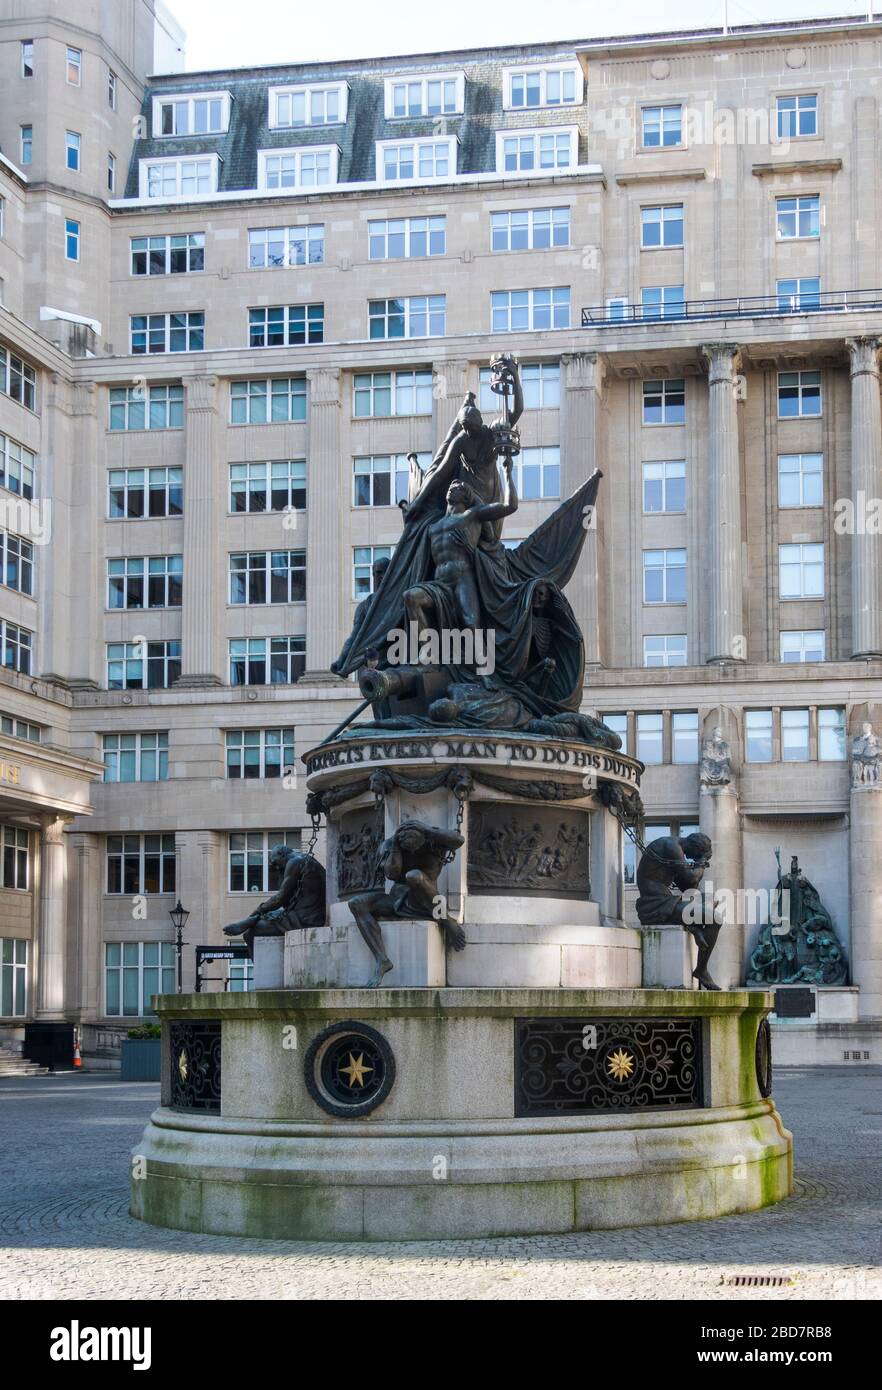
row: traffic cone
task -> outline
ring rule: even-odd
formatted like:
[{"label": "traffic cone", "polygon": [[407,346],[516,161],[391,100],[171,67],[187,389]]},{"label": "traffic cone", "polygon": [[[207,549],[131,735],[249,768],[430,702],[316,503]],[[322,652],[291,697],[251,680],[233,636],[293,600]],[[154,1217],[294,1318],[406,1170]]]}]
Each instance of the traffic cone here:
[{"label": "traffic cone", "polygon": [[78,1039],[74,1045],[73,1065],[74,1069],[82,1068],[82,1062],[80,1049]]}]

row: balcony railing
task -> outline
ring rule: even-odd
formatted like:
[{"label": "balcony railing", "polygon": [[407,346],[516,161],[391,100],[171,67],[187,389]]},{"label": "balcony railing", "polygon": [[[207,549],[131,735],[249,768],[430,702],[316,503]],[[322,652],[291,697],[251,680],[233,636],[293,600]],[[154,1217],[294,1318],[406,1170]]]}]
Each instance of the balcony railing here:
[{"label": "balcony railing", "polygon": [[882,289],[870,289],[761,296],[741,296],[724,299],[687,301],[663,306],[655,305],[626,304],[620,301],[582,309],[582,327],[612,327],[729,318],[784,317],[804,314],[882,309]]}]

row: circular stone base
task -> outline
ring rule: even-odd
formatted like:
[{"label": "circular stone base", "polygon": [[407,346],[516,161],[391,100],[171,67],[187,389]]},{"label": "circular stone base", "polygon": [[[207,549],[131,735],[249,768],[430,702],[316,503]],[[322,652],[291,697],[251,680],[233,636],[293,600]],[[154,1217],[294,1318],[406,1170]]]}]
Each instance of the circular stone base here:
[{"label": "circular stone base", "polygon": [[[563,1232],[693,1220],[756,1209],[787,1196],[792,1184],[791,1141],[767,1092],[761,1026],[772,1000],[763,992],[704,993],[656,990],[445,989],[285,991],[230,995],[168,996],[159,1001],[164,1036],[163,1099],[136,1151],[131,1213],[154,1224],[199,1232],[307,1240],[416,1240]],[[352,1083],[352,1118],[348,1118],[346,1075]]]}]

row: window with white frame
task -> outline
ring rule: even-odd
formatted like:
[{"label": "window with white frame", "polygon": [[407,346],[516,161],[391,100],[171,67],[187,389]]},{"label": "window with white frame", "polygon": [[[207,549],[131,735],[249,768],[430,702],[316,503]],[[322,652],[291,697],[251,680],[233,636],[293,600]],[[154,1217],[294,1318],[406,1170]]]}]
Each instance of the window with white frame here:
[{"label": "window with white frame", "polygon": [[641,318],[646,319],[683,317],[685,309],[684,285],[641,287]]},{"label": "window with white frame", "polygon": [[33,580],[34,548],[32,543],[24,538],[4,531],[0,531],[0,585],[29,596],[33,594]]},{"label": "window with white frame", "polygon": [[[560,405],[560,364],[555,362],[521,364],[519,369],[524,400],[524,409],[558,409]],[[489,367],[480,371],[479,403],[481,411],[487,414],[500,411],[501,396],[491,390],[491,372]]]},{"label": "window with white frame", "polygon": [[643,425],[679,425],[685,423],[685,379],[656,379],[644,381],[642,387]]},{"label": "window with white frame", "polygon": [[422,182],[433,179],[444,178],[456,173],[456,141],[452,138],[439,138],[400,142],[376,141],[376,179],[380,182],[397,182],[417,179]]},{"label": "window with white frame", "polygon": [[683,247],[684,210],[682,204],[641,207],[641,248],[652,249],[660,247]]},{"label": "window with white frame", "polygon": [[823,505],[823,455],[819,453],[781,454],[778,460],[779,508],[817,507]]},{"label": "window with white frame", "polygon": [[697,712],[674,712],[671,717],[671,759],[673,764],[696,764],[699,760],[699,733]]},{"label": "window with white frame", "polygon": [[807,195],[780,197],[776,198],[776,232],[778,240],[803,239],[817,239],[820,235],[820,195]]},{"label": "window with white frame", "polygon": [[82,51],[74,47],[67,46],[66,51],[66,79],[68,84],[80,87],[82,79]]},{"label": "window with white frame", "polygon": [[342,124],[347,120],[348,90],[347,83],[332,83],[271,88],[269,94],[269,124],[271,129],[281,129]]},{"label": "window with white frame", "polygon": [[446,216],[437,216],[377,220],[368,222],[369,256],[371,260],[383,260],[409,258],[421,258],[446,254]]},{"label": "window with white frame", "polygon": [[248,992],[254,989],[254,971],[253,962],[247,958],[230,960],[226,962],[228,969],[228,974],[225,988],[227,992]]},{"label": "window with white frame", "polygon": [[280,268],[323,263],[325,258],[325,230],[323,224],[249,229],[249,268]]},{"label": "window with white frame", "polygon": [[225,738],[226,760],[226,777],[233,780],[278,779],[295,771],[295,731],[293,727],[277,728],[237,729],[227,730]]},{"label": "window with white frame", "polygon": [[182,600],[182,583],[183,561],[181,555],[162,555],[147,557],[121,557],[107,559],[107,606],[110,610],[180,607]]},{"label": "window with white frame", "polygon": [[265,893],[279,887],[279,876],[270,870],[269,861],[273,848],[282,845],[299,852],[301,845],[301,831],[257,831],[244,833],[230,833],[228,843],[228,891],[232,893],[255,892]]},{"label": "window with white frame", "polygon": [[159,354],[203,350],[205,317],[203,311],[132,315],[130,319],[130,349],[133,354]]},{"label": "window with white frame", "polygon": [[108,895],[151,895],[174,894],[176,885],[176,866],[175,837],[173,833],[107,835],[106,844],[106,891]]},{"label": "window with white frame", "polygon": [[805,312],[818,310],[821,306],[821,282],[819,277],[798,277],[777,280],[776,285],[779,312]]},{"label": "window with white frame", "polygon": [[824,598],[824,547],[823,543],[779,544],[779,586],[781,599],[804,598]]},{"label": "window with white frame", "polygon": [[229,92],[217,91],[197,94],[177,94],[168,97],[153,96],[153,137],[161,137],[202,135],[223,133],[228,130],[231,98]]},{"label": "window with white frame", "polygon": [[571,292],[570,287],[558,287],[524,290],[491,292],[491,330],[504,332],[526,330],[538,331],[570,327]]},{"label": "window with white frame", "polygon": [[808,709],[782,709],[780,716],[781,740],[781,761],[809,761],[810,715]]},{"label": "window with white frame", "polygon": [[256,424],[305,421],[307,417],[307,384],[305,378],[281,378],[235,381],[231,383],[231,424]]},{"label": "window with white frame", "polygon": [[647,668],[680,667],[687,665],[687,639],[685,634],[665,634],[661,635],[646,635],[643,640],[644,656],[643,665]]},{"label": "window with white frame", "polygon": [[670,513],[685,513],[685,482],[686,466],[684,460],[662,460],[644,462],[642,466],[643,482],[643,511],[647,514]]},{"label": "window with white frame", "polygon": [[773,721],[771,709],[745,710],[745,757],[748,762],[771,762],[773,753]]},{"label": "window with white frame", "polygon": [[106,173],[107,181],[107,189],[109,193],[114,194],[116,190],[116,157],[112,152],[108,152],[107,159],[107,169]]},{"label": "window with white frame", "polygon": [[160,641],[107,643],[107,688],[111,690],[144,689],[163,689],[171,687],[181,674],[181,642],[177,640]]},{"label": "window with white frame", "polygon": [[176,957],[174,943],[154,941],[105,942],[104,987],[105,1017],[152,1017],[151,1004],[153,996],[174,993]]},{"label": "window with white frame", "polygon": [[42,741],[42,728],[38,725],[3,714],[0,718],[0,732],[8,736],[31,742],[38,743]]},{"label": "window with white frame", "polygon": [[603,712],[600,716],[601,721],[611,730],[620,736],[621,743],[620,748],[623,753],[628,754],[628,717],[626,712]]},{"label": "window with white frame", "polygon": [[182,428],[184,421],[184,404],[183,385],[175,384],[144,387],[111,388],[109,395],[109,430],[114,431],[126,431]]},{"label": "window with white frame", "polygon": [[674,603],[684,603],[686,599],[686,549],[643,550],[643,602],[649,604]]},{"label": "window with white frame", "polygon": [[0,942],[0,1018],[26,1017],[27,1012],[28,940],[19,938],[2,938]]},{"label": "window with white frame", "polygon": [[20,73],[22,78],[32,78],[34,74],[34,41],[30,39],[20,41],[20,56],[21,64]]},{"label": "window with white frame", "polygon": [[412,338],[444,335],[446,330],[446,295],[424,295],[369,301],[369,338],[374,339]]},{"label": "window with white frame", "polygon": [[29,890],[29,832],[25,829],[3,824],[0,828],[0,887],[25,891]]},{"label": "window with white frame", "polygon": [[229,508],[232,513],[255,513],[301,511],[306,509],[306,459],[283,460],[240,463],[230,464],[230,497]]},{"label": "window with white frame", "polygon": [[517,67],[506,69],[504,73],[504,105],[506,110],[525,110],[553,106],[574,106],[582,100],[584,86],[582,70],[578,63],[568,63],[543,66]]},{"label": "window with white frame", "polygon": [[792,664],[825,661],[825,634],[823,630],[787,630],[780,632],[780,659],[782,663]]},{"label": "window with white frame", "polygon": [[782,419],[820,416],[822,412],[821,371],[778,372],[778,416]]},{"label": "window with white frame", "polygon": [[359,373],[354,376],[353,387],[353,413],[356,418],[379,418],[393,416],[428,415],[432,413],[433,395],[433,374],[431,370]]},{"label": "window with white frame", "polygon": [[286,604],[306,601],[306,550],[280,550],[231,553],[229,557],[230,591],[229,602],[234,605]]},{"label": "window with white frame", "polygon": [[33,497],[34,491],[36,464],[36,456],[17,441],[0,432],[0,487],[29,500]]},{"label": "window with white frame", "polygon": [[20,162],[23,167],[29,166],[32,162],[33,154],[33,127],[30,123],[20,126]]},{"label": "window with white frame", "polygon": [[464,107],[464,72],[450,72],[412,75],[385,79],[385,115],[387,119],[426,117],[442,117],[448,115],[462,114]]},{"label": "window with white frame", "polygon": [[116,110],[117,106],[117,76],[113,70],[108,69],[107,78],[107,102],[110,109]]},{"label": "window with white frame", "polygon": [[513,461],[513,476],[519,499],[526,501],[560,497],[560,446],[548,446],[534,447],[526,446]]},{"label": "window with white frame", "polygon": [[135,237],[130,239],[131,271],[132,276],[155,276],[201,272],[205,268],[205,233],[153,235],[148,237]]},{"label": "window with white frame", "polygon": [[158,782],[168,779],[168,732],[137,732],[104,734],[103,739],[104,783]]},{"label": "window with white frame", "polygon": [[373,591],[373,567],[378,560],[391,558],[393,547],[389,546],[360,546],[353,549],[353,596],[358,602],[369,596]]},{"label": "window with white frame", "polygon": [[2,644],[2,666],[26,675],[31,674],[31,667],[34,635],[32,631],[3,618],[0,622],[0,644]]},{"label": "window with white frame", "polygon": [[229,639],[230,670],[230,684],[234,686],[278,684],[292,684],[297,682],[305,670],[305,635],[263,638]]},{"label": "window with white frame", "polygon": [[777,131],[779,140],[814,136],[818,135],[818,94],[808,94],[776,97]]},{"label": "window with white frame", "polygon": [[80,258],[80,237],[81,227],[78,221],[71,219],[65,219],[65,258],[70,261],[78,262]]},{"label": "window with white frame", "polygon": [[338,146],[313,146],[258,151],[258,186],[263,191],[275,191],[333,185],[337,183]]},{"label": "window with white frame", "polygon": [[137,519],[179,516],[183,513],[183,472],[182,468],[158,467],[146,469],[117,469],[108,471],[108,494],[107,515],[109,519]]},{"label": "window with white frame", "polygon": [[636,717],[636,757],[646,765],[660,765],[663,761],[663,714],[654,713],[638,713]]},{"label": "window with white frame", "polygon": [[549,171],[576,167],[577,162],[578,132],[575,127],[556,127],[528,131],[506,132],[496,132],[496,172],[501,173],[530,173],[536,171]]},{"label": "window with white frame", "polygon": [[195,197],[206,196],[217,192],[219,173],[219,156],[211,154],[192,158],[165,157],[154,159],[142,159],[139,163],[140,198],[167,199],[177,197]]},{"label": "window with white frame", "polygon": [[33,411],[36,409],[36,373],[34,368],[12,352],[0,345],[0,393],[4,394]]},{"label": "window with white frame", "polygon": [[256,348],[279,346],[299,346],[322,343],[324,334],[324,303],[315,304],[281,305],[249,309],[249,347]]},{"label": "window with white frame", "polygon": [[683,112],[683,105],[678,103],[673,104],[645,106],[641,108],[641,145],[646,149],[675,147],[684,145]]},{"label": "window with white frame", "polygon": [[[404,454],[388,454],[353,457],[353,507],[370,507],[389,506],[408,500],[409,474],[410,470],[408,456]],[[431,453],[416,454],[418,464],[424,471],[431,463]]]},{"label": "window with white frame", "polygon": [[817,712],[818,722],[818,761],[844,761],[847,755],[846,742],[845,709],[841,707],[820,707]]},{"label": "window with white frame", "polygon": [[570,233],[571,211],[569,207],[557,207],[517,210],[491,213],[491,247],[493,251],[507,251],[566,247],[570,245]]},{"label": "window with white frame", "polygon": [[81,166],[81,136],[78,132],[67,130],[65,134],[65,160],[66,168],[70,171],[79,171]]}]

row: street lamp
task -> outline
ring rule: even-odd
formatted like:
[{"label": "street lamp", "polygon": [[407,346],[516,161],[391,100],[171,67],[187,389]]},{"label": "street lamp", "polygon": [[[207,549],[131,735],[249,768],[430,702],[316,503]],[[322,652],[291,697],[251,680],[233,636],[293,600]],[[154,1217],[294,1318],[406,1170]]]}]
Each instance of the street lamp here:
[{"label": "street lamp", "polygon": [[182,965],[183,931],[190,913],[182,905],[178,898],[175,908],[169,912],[175,931],[175,943],[177,958],[177,992],[182,994]]}]

